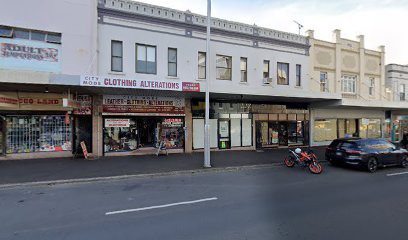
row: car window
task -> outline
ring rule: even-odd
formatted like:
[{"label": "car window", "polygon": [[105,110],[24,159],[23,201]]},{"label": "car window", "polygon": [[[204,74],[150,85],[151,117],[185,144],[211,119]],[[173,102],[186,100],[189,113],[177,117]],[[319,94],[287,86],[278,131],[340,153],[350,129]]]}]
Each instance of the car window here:
[{"label": "car window", "polygon": [[357,144],[354,142],[344,142],[342,143],[340,148],[343,149],[355,149],[357,148]]},{"label": "car window", "polygon": [[386,141],[382,140],[375,139],[371,139],[366,141],[366,147],[372,149],[379,150],[383,150],[392,149],[396,147],[392,144]]},{"label": "car window", "polygon": [[331,148],[335,148],[339,147],[339,145],[343,142],[336,140],[332,142],[329,146]]}]

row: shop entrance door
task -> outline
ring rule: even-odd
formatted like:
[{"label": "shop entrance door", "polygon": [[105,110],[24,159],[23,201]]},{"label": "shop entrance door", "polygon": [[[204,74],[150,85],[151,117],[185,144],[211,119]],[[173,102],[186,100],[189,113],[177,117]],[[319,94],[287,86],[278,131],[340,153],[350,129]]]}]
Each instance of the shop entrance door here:
[{"label": "shop entrance door", "polygon": [[219,148],[222,149],[229,149],[231,145],[230,142],[230,121],[228,120],[219,120]]},{"label": "shop entrance door", "polygon": [[79,116],[75,116],[73,127],[74,127],[73,146],[72,150],[74,155],[79,154],[83,154],[80,144],[81,141],[84,141],[88,152],[92,154],[92,116],[83,116],[77,115]]},{"label": "shop entrance door", "polygon": [[157,126],[158,120],[156,119],[151,119],[153,118],[148,119],[142,118],[144,119],[138,119],[137,121],[139,141],[139,147],[155,147],[156,144],[158,140],[159,134],[159,130]]},{"label": "shop entrance door", "polygon": [[279,137],[279,146],[288,146],[288,126],[287,122],[279,122],[279,127],[278,131]]}]

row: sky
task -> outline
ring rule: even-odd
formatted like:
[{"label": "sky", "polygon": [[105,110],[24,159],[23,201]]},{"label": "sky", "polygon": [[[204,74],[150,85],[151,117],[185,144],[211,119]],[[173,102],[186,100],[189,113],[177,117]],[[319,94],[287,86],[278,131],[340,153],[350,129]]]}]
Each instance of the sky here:
[{"label": "sky", "polygon": [[[356,40],[358,35],[365,35],[365,48],[375,50],[381,45],[385,45],[385,63],[408,64],[408,0],[289,0],[212,0],[212,17],[244,23],[292,33],[298,33],[298,26],[294,20],[302,24],[301,34],[305,35],[306,30],[314,30],[315,38],[332,42],[332,31],[340,28],[342,38]],[[139,0],[139,2],[162,6],[184,11],[189,10],[194,13],[206,15],[207,0]]]}]

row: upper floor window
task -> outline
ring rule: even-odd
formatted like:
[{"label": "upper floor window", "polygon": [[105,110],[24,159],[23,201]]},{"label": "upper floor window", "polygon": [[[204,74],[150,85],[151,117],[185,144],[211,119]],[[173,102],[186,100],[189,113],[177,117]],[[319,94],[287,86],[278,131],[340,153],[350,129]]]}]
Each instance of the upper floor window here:
[{"label": "upper floor window", "polygon": [[206,77],[206,53],[204,52],[198,52],[198,78],[201,79],[205,79]]},{"label": "upper floor window", "polygon": [[375,79],[371,77],[369,79],[369,90],[368,88],[369,92],[369,95],[372,96],[374,95]]},{"label": "upper floor window", "polygon": [[329,91],[328,84],[328,76],[327,72],[320,72],[320,91],[323,92],[327,92]]},{"label": "upper floor window", "polygon": [[270,76],[269,67],[270,69],[270,62],[268,60],[264,60],[263,65],[263,78],[266,79],[264,78],[269,78]]},{"label": "upper floor window", "polygon": [[287,63],[279,63],[278,61],[277,66],[277,84],[280,85],[289,85],[289,64]]},{"label": "upper floor window", "polygon": [[297,64],[296,67],[296,86],[301,86],[301,65]]},{"label": "upper floor window", "polygon": [[35,30],[25,29],[6,26],[0,26],[0,37],[14,38],[19,39],[23,39],[30,40],[47,42],[54,43],[61,43],[61,34],[57,33],[46,32]]},{"label": "upper floor window", "polygon": [[355,94],[356,92],[356,81],[357,77],[355,76],[343,75],[342,78],[342,92],[344,93]]},{"label": "upper floor window", "polygon": [[220,80],[231,80],[232,78],[232,57],[230,56],[216,55],[216,78]]},{"label": "upper floor window", "polygon": [[111,43],[111,71],[118,72],[122,72],[123,70],[123,46],[122,41],[118,41],[112,40]]},{"label": "upper floor window", "polygon": [[406,100],[405,91],[406,87],[405,89],[405,84],[400,84],[400,101],[404,101]]},{"label": "upper floor window", "polygon": [[172,76],[176,77],[177,75],[177,49],[175,48],[168,48],[168,76]]},{"label": "upper floor window", "polygon": [[240,60],[240,66],[241,76],[241,80],[239,81],[243,82],[247,82],[247,58],[245,58],[241,57]]},{"label": "upper floor window", "polygon": [[157,65],[156,60],[156,47],[154,46],[144,45],[140,44],[136,44],[136,54],[137,58],[136,65],[136,71],[137,73],[156,74]]}]

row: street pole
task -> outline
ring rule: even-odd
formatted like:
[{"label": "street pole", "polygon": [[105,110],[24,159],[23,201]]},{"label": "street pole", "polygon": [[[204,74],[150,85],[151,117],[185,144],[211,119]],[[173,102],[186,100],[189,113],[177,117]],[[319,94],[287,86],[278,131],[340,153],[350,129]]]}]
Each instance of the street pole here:
[{"label": "street pole", "polygon": [[204,166],[205,168],[209,168],[211,167],[210,156],[210,144],[209,127],[210,129],[209,122],[209,114],[210,102],[209,98],[210,80],[210,37],[211,15],[211,0],[207,0],[207,20],[206,43],[206,76],[205,99],[205,121],[204,144]]}]

